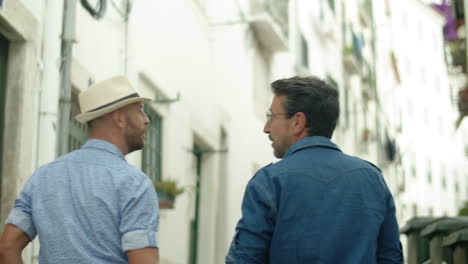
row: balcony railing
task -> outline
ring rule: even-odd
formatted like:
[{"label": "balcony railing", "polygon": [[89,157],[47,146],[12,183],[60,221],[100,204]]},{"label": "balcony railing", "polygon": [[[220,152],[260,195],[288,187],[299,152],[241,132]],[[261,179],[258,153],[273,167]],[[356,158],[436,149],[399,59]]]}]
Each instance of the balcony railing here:
[{"label": "balcony railing", "polygon": [[279,25],[280,26],[283,33],[286,37],[288,36],[289,26],[289,7],[289,0],[268,0],[266,4],[266,9],[268,13],[270,13],[273,18]]},{"label": "balcony railing", "polygon": [[249,15],[250,21],[261,44],[273,51],[283,51],[287,49],[287,41],[289,25],[289,15],[288,17],[289,9],[289,0],[255,0],[250,3]]},{"label": "balcony railing", "polygon": [[468,115],[468,89],[466,86],[465,88],[460,90],[458,93],[458,105],[460,113],[461,116],[463,117]]},{"label": "balcony railing", "polygon": [[362,43],[362,39],[357,36],[354,32],[351,32],[352,38],[351,43],[344,47],[344,57],[345,67],[348,72],[352,74],[359,74],[362,72],[363,58],[362,50],[363,46]]},{"label": "balcony railing", "polygon": [[458,68],[464,73],[468,72],[467,71],[466,58],[466,40],[463,38],[458,38],[460,39],[450,41],[446,41],[446,60],[449,66],[453,67]]},{"label": "balcony railing", "polygon": [[253,16],[259,15],[264,13],[268,13],[276,23],[280,26],[282,31],[285,36],[288,36],[289,6],[289,0],[253,0],[250,5],[250,14]]}]

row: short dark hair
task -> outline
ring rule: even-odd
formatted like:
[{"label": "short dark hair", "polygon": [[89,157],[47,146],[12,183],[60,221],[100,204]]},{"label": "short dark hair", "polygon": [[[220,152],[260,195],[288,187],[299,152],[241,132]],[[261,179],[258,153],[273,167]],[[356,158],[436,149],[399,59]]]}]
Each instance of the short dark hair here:
[{"label": "short dark hair", "polygon": [[331,139],[339,116],[339,95],[338,91],[335,87],[316,77],[298,77],[296,76],[291,78],[275,80],[271,85],[273,91],[275,95],[285,95],[286,97],[283,103],[284,108],[288,114],[288,118],[291,118],[295,113],[300,112],[304,113],[307,119],[306,127],[309,129],[309,136],[323,136]]}]

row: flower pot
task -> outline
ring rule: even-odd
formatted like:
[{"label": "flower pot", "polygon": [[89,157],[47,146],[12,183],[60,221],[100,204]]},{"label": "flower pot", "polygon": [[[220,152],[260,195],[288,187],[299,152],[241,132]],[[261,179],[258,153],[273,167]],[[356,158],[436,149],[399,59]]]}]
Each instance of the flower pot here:
[{"label": "flower pot", "polygon": [[462,116],[468,115],[468,88],[467,88],[460,90],[458,93],[458,104],[459,110]]},{"label": "flower pot", "polygon": [[157,191],[158,198],[159,202],[159,208],[162,209],[170,209],[174,208],[175,198],[174,196],[169,194],[169,193],[161,191]]},{"label": "flower pot", "polygon": [[369,129],[364,129],[362,135],[362,141],[365,142],[369,142],[371,139],[371,133]]}]

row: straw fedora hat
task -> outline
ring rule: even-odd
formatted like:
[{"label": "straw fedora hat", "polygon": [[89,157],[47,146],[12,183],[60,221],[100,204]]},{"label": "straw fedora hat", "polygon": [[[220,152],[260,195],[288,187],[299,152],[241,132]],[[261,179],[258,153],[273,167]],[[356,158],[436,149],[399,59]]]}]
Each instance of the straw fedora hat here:
[{"label": "straw fedora hat", "polygon": [[91,120],[95,119],[125,106],[137,102],[147,102],[152,100],[152,99],[140,96],[132,86],[127,78],[123,76],[117,76],[109,79],[97,82],[84,91],[79,94],[79,101],[81,113],[74,117],[81,123],[86,123]]}]

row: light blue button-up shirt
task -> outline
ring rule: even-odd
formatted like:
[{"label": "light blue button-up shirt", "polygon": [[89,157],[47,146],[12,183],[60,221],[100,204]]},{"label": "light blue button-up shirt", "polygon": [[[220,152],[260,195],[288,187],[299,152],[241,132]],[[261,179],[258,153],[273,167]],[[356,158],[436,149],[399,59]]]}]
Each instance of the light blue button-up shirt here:
[{"label": "light blue button-up shirt", "polygon": [[151,181],[144,173],[127,163],[121,151],[111,143],[102,140],[90,139],[81,149],[63,156],[37,170],[26,183],[6,222],[12,224],[23,230],[32,240],[38,234],[40,243],[39,263],[45,264],[82,263],[127,263],[126,251],[148,247],[158,247],[156,236],[159,213],[157,196]]}]

